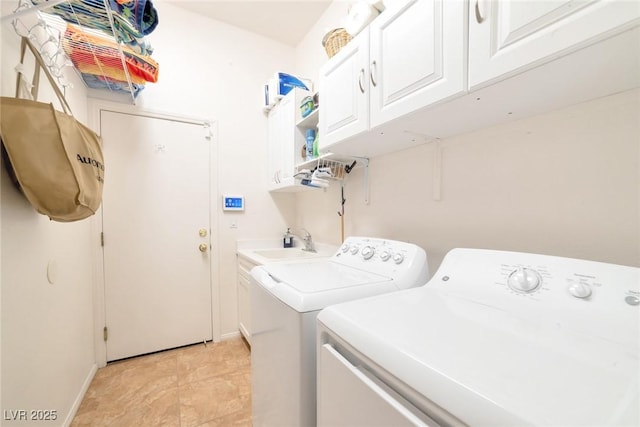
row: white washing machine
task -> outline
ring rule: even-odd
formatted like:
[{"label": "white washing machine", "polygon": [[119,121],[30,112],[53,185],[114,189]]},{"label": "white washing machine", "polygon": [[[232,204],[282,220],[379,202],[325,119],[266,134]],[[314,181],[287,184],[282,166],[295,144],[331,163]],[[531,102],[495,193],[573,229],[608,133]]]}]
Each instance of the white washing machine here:
[{"label": "white washing machine", "polygon": [[397,241],[360,237],[349,237],[332,257],[302,262],[265,264],[252,269],[250,291],[252,334],[251,346],[253,426],[313,426],[316,422],[316,318],[319,311],[329,305],[373,295],[383,294],[425,284],[428,277],[427,259],[424,250],[415,245]]},{"label": "white washing machine", "polygon": [[640,269],[574,259],[520,253],[456,248],[448,254],[432,279],[423,287],[332,306],[322,311],[318,317],[318,426],[429,425],[518,426],[530,425],[547,426],[640,426],[640,382],[639,339]]}]

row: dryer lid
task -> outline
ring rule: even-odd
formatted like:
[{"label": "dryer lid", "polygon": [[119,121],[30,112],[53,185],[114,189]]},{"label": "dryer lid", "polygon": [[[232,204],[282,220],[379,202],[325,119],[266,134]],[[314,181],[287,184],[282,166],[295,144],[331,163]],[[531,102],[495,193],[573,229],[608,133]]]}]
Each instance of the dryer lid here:
[{"label": "dryer lid", "polygon": [[398,380],[469,425],[637,425],[640,419],[637,403],[640,396],[638,345],[625,347],[619,343],[565,329],[550,322],[535,323],[519,316],[492,306],[441,292],[427,284],[423,287],[406,290],[330,307],[320,313],[319,322]]}]

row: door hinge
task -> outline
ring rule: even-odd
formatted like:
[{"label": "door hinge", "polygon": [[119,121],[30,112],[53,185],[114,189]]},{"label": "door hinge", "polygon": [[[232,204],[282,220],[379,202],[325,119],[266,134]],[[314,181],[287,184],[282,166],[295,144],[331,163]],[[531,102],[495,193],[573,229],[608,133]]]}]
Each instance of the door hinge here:
[{"label": "door hinge", "polygon": [[104,247],[104,232],[101,232],[100,237],[100,242],[102,247]]},{"label": "door hinge", "polygon": [[105,326],[103,329],[103,340],[106,342],[108,338],[108,328]]}]

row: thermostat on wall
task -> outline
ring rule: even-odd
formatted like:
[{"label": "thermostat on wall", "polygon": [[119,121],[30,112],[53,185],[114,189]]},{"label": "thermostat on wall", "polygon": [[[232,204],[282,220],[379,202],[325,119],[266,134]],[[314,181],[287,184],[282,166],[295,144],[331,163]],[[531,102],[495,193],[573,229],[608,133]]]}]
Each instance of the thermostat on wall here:
[{"label": "thermostat on wall", "polygon": [[223,210],[228,211],[243,211],[245,206],[244,201],[244,197],[237,195],[223,195]]}]

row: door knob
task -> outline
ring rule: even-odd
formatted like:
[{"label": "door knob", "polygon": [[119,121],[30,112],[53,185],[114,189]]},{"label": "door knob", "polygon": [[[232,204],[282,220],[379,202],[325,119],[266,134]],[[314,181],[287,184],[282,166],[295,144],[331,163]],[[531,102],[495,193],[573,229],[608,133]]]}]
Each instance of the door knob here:
[{"label": "door knob", "polygon": [[199,231],[199,236],[202,237],[206,237],[207,235],[207,230],[205,228],[201,228]]},{"label": "door knob", "polygon": [[208,245],[204,243],[200,244],[198,248],[199,248],[200,252],[204,252],[203,253],[207,251]]}]

